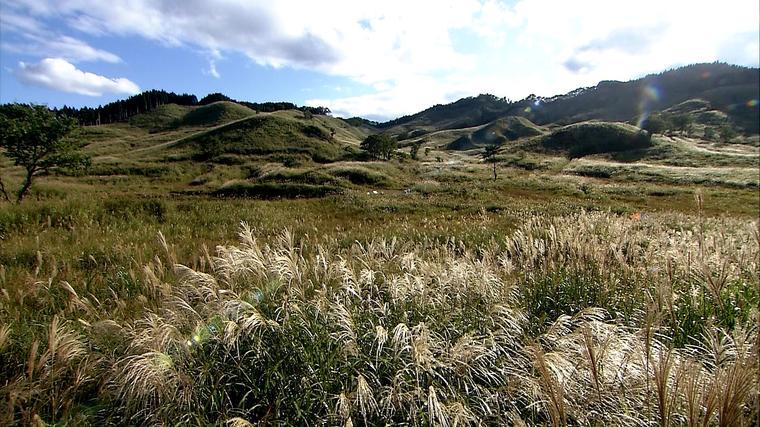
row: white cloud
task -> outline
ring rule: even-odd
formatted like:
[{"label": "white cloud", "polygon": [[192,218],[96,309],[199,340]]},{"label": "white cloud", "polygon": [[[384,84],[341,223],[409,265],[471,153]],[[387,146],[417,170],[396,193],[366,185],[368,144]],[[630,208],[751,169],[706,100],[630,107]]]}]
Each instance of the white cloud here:
[{"label": "white cloud", "polygon": [[101,61],[111,63],[118,63],[122,61],[120,57],[112,53],[103,50],[97,49],[82,41],[68,36],[62,36],[50,39],[28,35],[23,43],[17,42],[2,42],[2,48],[8,51],[25,54],[31,52],[41,56],[54,56],[66,59],[73,62],[88,61]]},{"label": "white cloud", "polygon": [[[340,97],[310,100],[349,114],[379,113],[390,116],[411,112],[432,102],[448,102],[453,95],[486,92],[517,99],[531,93],[547,96],[594,84],[603,79],[626,80],[681,64],[725,60],[758,67],[758,0],[724,0],[719,3],[688,0],[638,0],[630,3],[605,0],[522,0],[512,3],[495,0],[418,0],[355,1],[325,0],[318,2],[290,0],[266,1],[234,0],[140,0],[105,2],[98,0],[6,0],[17,14],[23,12],[43,20],[58,19],[78,30],[95,35],[138,36],[170,46],[187,46],[200,52],[241,53],[260,66],[301,68],[349,78],[375,91],[361,97]],[[17,19],[15,26],[34,27],[35,21]],[[210,58],[207,74],[216,75],[214,57]]]},{"label": "white cloud", "polygon": [[10,40],[6,37],[0,46],[4,50],[16,53],[31,54],[42,57],[49,57],[53,56],[63,58],[73,62],[86,61],[102,61],[110,63],[120,63],[122,58],[110,52],[92,47],[88,43],[76,38],[58,34],[47,29],[43,23],[33,17],[21,15],[3,10],[0,14],[0,22],[4,31],[18,36]]},{"label": "white cloud", "polygon": [[404,80],[398,83],[384,87],[370,94],[332,99],[310,99],[306,101],[306,105],[317,106],[329,106],[333,114],[342,117],[361,116],[384,120],[402,115],[414,113],[438,103],[444,103],[451,100],[452,96],[446,96],[445,85],[432,79],[418,78]]},{"label": "white cloud", "polygon": [[45,41],[43,44],[46,54],[53,54],[57,53],[58,56],[70,59],[74,61],[102,61],[110,63],[116,63],[121,62],[121,58],[113,53],[95,48],[80,40],[67,36],[60,36],[59,38]]},{"label": "white cloud", "polygon": [[204,73],[208,74],[217,79],[219,79],[221,76],[216,67],[216,61],[212,60],[209,61],[209,66],[208,70],[204,70]]},{"label": "white cloud", "polygon": [[105,93],[127,94],[132,95],[140,92],[140,88],[133,82],[125,78],[110,78],[77,69],[74,65],[62,58],[47,58],[36,64],[19,63],[19,67],[15,75],[22,83],[39,86],[61,91],[91,96],[99,96]]}]

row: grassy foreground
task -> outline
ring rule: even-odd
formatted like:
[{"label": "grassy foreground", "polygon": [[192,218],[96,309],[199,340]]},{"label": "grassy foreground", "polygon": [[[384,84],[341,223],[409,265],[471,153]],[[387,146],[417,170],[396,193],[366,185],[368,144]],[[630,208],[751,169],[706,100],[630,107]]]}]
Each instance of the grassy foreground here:
[{"label": "grassy foreground", "polygon": [[420,425],[653,425],[752,425],[758,418],[758,328],[760,233],[751,215],[716,216],[689,200],[691,213],[616,209],[591,212],[560,198],[531,200],[512,187],[512,195],[498,203],[472,189],[469,195],[365,195],[360,192],[316,200],[267,201],[114,197],[102,202],[92,195],[60,201],[46,200],[19,206],[4,205],[0,277],[0,365],[1,424],[172,425],[374,425],[386,423]]}]

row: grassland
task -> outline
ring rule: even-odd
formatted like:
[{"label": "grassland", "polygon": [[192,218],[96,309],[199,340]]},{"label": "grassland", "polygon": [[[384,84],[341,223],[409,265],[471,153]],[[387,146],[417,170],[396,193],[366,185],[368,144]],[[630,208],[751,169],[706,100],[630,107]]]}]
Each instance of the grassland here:
[{"label": "grassland", "polygon": [[[83,129],[95,164],[87,175],[41,177],[28,202],[0,206],[0,424],[120,425],[163,424],[294,425],[601,425],[754,425],[758,416],[758,323],[760,245],[758,179],[751,174],[758,150],[750,145],[723,146],[686,138],[655,138],[650,146],[627,152],[598,153],[578,158],[536,149],[542,134],[504,144],[496,181],[476,151],[452,152],[443,148],[460,134],[450,131],[426,135],[417,162],[403,156],[386,163],[362,160],[356,148],[364,133],[338,120],[321,116],[306,118],[298,111],[236,117],[176,127],[122,124]],[[19,183],[19,172],[3,162],[3,176],[10,187]],[[190,111],[168,111],[153,122],[172,123]],[[201,144],[219,141],[219,151],[202,151]],[[227,145],[238,131],[241,144]],[[331,156],[312,156],[324,147]]]}]

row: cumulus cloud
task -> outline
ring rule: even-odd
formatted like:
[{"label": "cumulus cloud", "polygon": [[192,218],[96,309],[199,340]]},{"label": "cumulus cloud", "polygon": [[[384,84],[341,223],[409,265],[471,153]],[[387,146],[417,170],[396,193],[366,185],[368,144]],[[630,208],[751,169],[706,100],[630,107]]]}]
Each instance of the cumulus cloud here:
[{"label": "cumulus cloud", "polygon": [[[644,0],[623,3],[606,0],[578,0],[570,2],[551,0],[418,0],[355,1],[325,0],[319,2],[227,0],[137,0],[113,2],[94,0],[5,0],[14,13],[44,20],[55,20],[93,36],[137,36],[169,46],[185,46],[197,51],[242,54],[258,65],[304,69],[348,78],[374,91],[360,97],[346,97],[341,94],[314,100],[349,115],[375,110],[392,116],[409,112],[424,102],[446,102],[452,94],[488,92],[516,99],[531,93],[553,95],[608,79],[626,80],[681,64],[727,60],[745,65],[759,65],[757,0],[723,0],[718,8],[711,2]],[[17,18],[15,26],[33,28],[36,22]],[[208,74],[214,76],[215,63],[209,61]]]},{"label": "cumulus cloud", "polygon": [[110,78],[78,69],[72,64],[64,59],[58,58],[47,58],[36,64],[19,63],[19,67],[15,74],[19,81],[26,84],[49,88],[56,90],[90,96],[100,96],[106,93],[125,94],[132,95],[140,92],[140,88],[133,82],[125,78]]},{"label": "cumulus cloud", "polygon": [[101,61],[111,63],[118,63],[122,61],[119,56],[107,51],[97,49],[82,41],[73,37],[63,36],[52,38],[37,37],[32,35],[28,35],[23,42],[3,42],[1,47],[5,50],[17,53],[26,53],[33,52],[38,55],[43,56],[54,56],[66,59],[73,62],[90,61]]},{"label": "cumulus cloud", "polygon": [[448,31],[470,25],[480,3],[475,0],[440,1],[430,0],[415,1],[389,0],[383,3],[358,1],[348,4],[338,0],[307,2],[292,0],[279,0],[275,2],[183,0],[136,0],[128,2],[105,2],[92,0],[64,1],[41,0],[34,2],[8,0],[15,8],[44,17],[61,19],[74,29],[95,35],[136,35],[171,46],[188,46],[205,50],[241,52],[259,65],[304,68],[353,78],[368,83],[397,78],[401,75],[462,68],[469,58],[453,49]]},{"label": "cumulus cloud", "polygon": [[53,56],[63,58],[73,62],[86,61],[102,61],[110,63],[116,63],[121,62],[121,58],[117,55],[107,51],[95,48],[82,40],[69,36],[57,34],[49,29],[41,22],[33,17],[21,15],[3,10],[0,14],[0,22],[3,31],[15,37],[3,37],[2,49],[10,52],[35,55],[43,57],[49,57]]}]

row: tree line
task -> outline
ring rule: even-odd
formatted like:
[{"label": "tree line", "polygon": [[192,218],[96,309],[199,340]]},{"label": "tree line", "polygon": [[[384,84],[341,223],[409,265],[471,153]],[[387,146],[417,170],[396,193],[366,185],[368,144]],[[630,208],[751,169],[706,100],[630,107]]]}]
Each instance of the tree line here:
[{"label": "tree line", "polygon": [[179,94],[162,90],[150,90],[127,98],[96,107],[85,107],[77,108],[64,105],[62,108],[55,108],[51,109],[56,115],[74,118],[79,124],[84,126],[97,125],[128,121],[131,116],[152,111],[165,104],[174,104],[186,106],[201,106],[221,101],[235,102],[259,112],[270,112],[293,109],[318,115],[330,114],[330,109],[326,107],[299,106],[289,102],[268,102],[258,103],[235,100],[221,93],[215,93],[209,94],[200,100],[193,94]]},{"label": "tree line", "polygon": [[78,108],[66,106],[59,109],[51,109],[57,115],[67,116],[75,119],[82,125],[96,125],[127,121],[131,116],[152,111],[165,104],[192,105],[198,105],[198,100],[195,95],[187,94],[178,94],[161,90],[149,90],[122,100],[115,101],[98,107],[84,107]]}]

